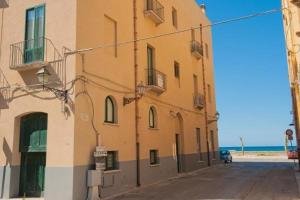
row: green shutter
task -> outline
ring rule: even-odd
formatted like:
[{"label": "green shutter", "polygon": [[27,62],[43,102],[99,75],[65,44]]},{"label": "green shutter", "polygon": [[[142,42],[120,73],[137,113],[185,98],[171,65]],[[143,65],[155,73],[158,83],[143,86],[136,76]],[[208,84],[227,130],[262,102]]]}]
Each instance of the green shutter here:
[{"label": "green shutter", "polygon": [[47,139],[47,114],[41,113],[35,113],[26,116],[21,119],[20,141],[20,152],[44,152],[46,151]]}]

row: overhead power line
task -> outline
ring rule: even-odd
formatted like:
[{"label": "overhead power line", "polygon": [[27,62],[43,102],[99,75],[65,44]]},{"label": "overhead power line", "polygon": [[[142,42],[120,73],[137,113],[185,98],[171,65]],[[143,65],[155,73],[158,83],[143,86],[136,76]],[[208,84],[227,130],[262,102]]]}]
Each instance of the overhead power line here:
[{"label": "overhead power line", "polygon": [[97,46],[90,48],[79,49],[74,51],[67,52],[66,54],[69,55],[73,54],[82,53],[95,50],[98,49],[114,47],[118,46],[122,46],[136,42],[139,42],[154,39],[168,36],[182,33],[187,32],[192,30],[201,29],[207,28],[224,24],[226,24],[241,21],[257,17],[263,16],[280,12],[287,8],[275,8],[277,9],[273,9],[265,11],[247,15],[235,18],[228,19],[215,22],[212,23],[207,25],[191,27],[191,28],[184,29],[172,32],[155,35],[142,38],[135,40],[131,40],[114,44],[102,45]]}]

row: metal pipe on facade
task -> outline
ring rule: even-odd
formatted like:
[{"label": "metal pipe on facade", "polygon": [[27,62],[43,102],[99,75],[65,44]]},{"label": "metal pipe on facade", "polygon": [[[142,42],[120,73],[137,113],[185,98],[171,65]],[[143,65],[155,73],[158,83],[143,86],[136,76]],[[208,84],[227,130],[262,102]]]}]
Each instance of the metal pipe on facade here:
[{"label": "metal pipe on facade", "polygon": [[[205,127],[206,138],[207,152],[207,156],[208,166],[212,165],[211,164],[210,158],[209,141],[208,137],[209,133],[208,122],[207,102],[206,85],[205,68],[204,57],[204,53],[202,55],[201,61],[202,69],[203,84],[204,102],[204,109]],[[202,51],[204,52],[203,49],[203,31],[202,24],[200,24],[200,40],[202,48]]]},{"label": "metal pipe on facade", "polygon": [[137,27],[137,0],[133,0],[133,26],[134,46],[134,78],[135,98],[135,129],[136,149],[136,184],[139,188],[140,184],[140,151],[139,132],[139,101],[138,94],[136,88],[138,84],[138,58],[137,60],[138,54],[138,46],[137,42],[138,38]]}]

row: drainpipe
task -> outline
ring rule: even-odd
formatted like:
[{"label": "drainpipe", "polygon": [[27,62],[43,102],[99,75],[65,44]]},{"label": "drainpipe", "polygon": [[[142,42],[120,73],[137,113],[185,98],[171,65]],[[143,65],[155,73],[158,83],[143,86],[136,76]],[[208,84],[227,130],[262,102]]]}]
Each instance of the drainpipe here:
[{"label": "drainpipe", "polygon": [[138,188],[140,185],[140,151],[139,132],[139,100],[137,92],[136,87],[138,83],[138,60],[137,56],[138,50],[137,41],[138,37],[137,28],[137,0],[133,0],[133,21],[134,41],[134,78],[135,98],[135,130],[136,136],[135,134],[136,146],[136,184]]},{"label": "drainpipe", "polygon": [[[208,118],[207,100],[206,97],[207,97],[206,92],[206,82],[205,69],[204,56],[204,52],[203,55],[201,61],[202,68],[203,80],[203,84],[204,102],[204,109],[205,127],[207,151],[207,154],[208,166],[211,166],[210,155],[208,135],[209,135]],[[202,24],[200,24],[200,37],[202,49],[203,53],[204,51],[203,48],[203,31]]]}]

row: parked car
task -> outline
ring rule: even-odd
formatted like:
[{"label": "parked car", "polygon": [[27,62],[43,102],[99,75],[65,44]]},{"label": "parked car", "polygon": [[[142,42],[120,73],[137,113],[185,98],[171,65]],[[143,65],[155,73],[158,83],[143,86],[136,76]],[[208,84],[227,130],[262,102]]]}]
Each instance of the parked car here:
[{"label": "parked car", "polygon": [[298,152],[295,150],[289,150],[287,153],[288,159],[298,159]]},{"label": "parked car", "polygon": [[228,162],[232,163],[232,157],[230,151],[226,150],[222,150],[224,151],[220,151],[220,158],[222,161],[223,159],[225,163],[229,163]]}]

